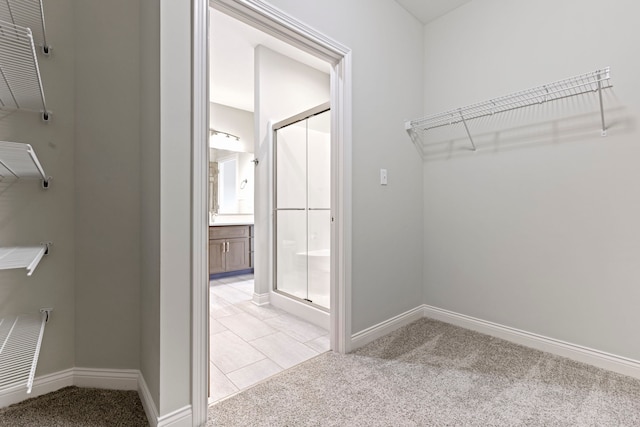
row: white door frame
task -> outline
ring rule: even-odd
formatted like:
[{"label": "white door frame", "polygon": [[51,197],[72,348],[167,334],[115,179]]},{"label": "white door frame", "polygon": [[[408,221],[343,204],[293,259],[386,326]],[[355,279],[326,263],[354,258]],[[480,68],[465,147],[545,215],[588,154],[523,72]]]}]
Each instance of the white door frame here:
[{"label": "white door frame", "polygon": [[317,57],[331,63],[331,129],[332,151],[332,215],[333,219],[331,257],[331,347],[335,352],[346,353],[351,349],[351,289],[352,205],[351,158],[352,111],[351,51],[345,47],[261,0],[192,0],[192,164],[192,332],[192,404],[193,426],[206,424],[208,385],[208,283],[207,255],[208,245],[208,131],[209,127],[208,70],[208,5],[223,12]]}]

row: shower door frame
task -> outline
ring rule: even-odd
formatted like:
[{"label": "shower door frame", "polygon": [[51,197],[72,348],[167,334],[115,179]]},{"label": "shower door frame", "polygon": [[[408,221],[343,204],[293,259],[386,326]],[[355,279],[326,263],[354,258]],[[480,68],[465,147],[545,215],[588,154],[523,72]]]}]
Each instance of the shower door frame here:
[{"label": "shower door frame", "polygon": [[[277,276],[278,278],[277,259],[278,250],[277,227],[278,222],[277,215],[278,210],[277,195],[277,143],[277,131],[290,125],[306,120],[323,113],[330,112],[331,108],[329,101],[320,105],[295,115],[291,117],[276,123],[272,127],[272,139],[273,143],[272,162],[273,167],[272,174],[272,228],[273,232],[272,247],[273,252],[272,261],[273,268],[272,275],[272,291],[279,294],[311,306],[322,311],[329,313],[331,312],[331,302],[328,308],[314,303],[311,300],[302,298],[284,291],[277,289]],[[306,172],[307,182],[305,188],[307,201],[305,209],[285,209],[288,210],[304,210],[307,215],[307,242],[308,240],[308,217],[310,209],[308,205],[308,139],[307,138],[305,151]],[[308,258],[307,261],[307,297],[309,284],[308,273]],[[333,266],[330,261],[330,275],[333,270]],[[327,210],[332,211],[333,207],[331,205]],[[307,137],[308,138],[308,126],[307,128]]]}]

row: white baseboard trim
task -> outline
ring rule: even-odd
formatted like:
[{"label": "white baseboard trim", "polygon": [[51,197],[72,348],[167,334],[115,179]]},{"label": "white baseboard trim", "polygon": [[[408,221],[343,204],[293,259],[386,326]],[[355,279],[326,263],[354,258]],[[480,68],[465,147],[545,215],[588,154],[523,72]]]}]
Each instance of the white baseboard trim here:
[{"label": "white baseboard trim", "polygon": [[354,350],[388,334],[423,317],[423,306],[419,306],[406,312],[352,335],[351,340],[351,346],[350,350]]},{"label": "white baseboard trim", "polygon": [[506,340],[512,342],[588,364],[625,375],[640,379],[640,361],[635,360],[555,339],[510,327],[431,306],[423,305],[424,316]]},{"label": "white baseboard trim", "polygon": [[138,384],[141,371],[128,369],[119,370],[115,369],[74,368],[74,385],[87,388],[97,388],[117,390],[138,390]]},{"label": "white baseboard trim", "polygon": [[158,410],[147,385],[143,375],[140,373],[139,377],[138,386],[138,393],[140,397],[146,415],[151,427],[157,427],[158,423]]},{"label": "white baseboard trim", "polygon": [[182,408],[160,417],[159,412],[144,378],[144,376],[140,373],[138,377],[137,389],[148,420],[151,427],[192,427],[192,409],[190,405]]},{"label": "white baseboard trim", "polygon": [[253,296],[253,303],[259,306],[265,305],[270,303],[270,295],[271,294],[267,293],[262,294],[254,293]]},{"label": "white baseboard trim", "polygon": [[31,394],[26,394],[26,385],[18,385],[6,389],[0,390],[0,408],[8,406],[22,401],[31,398],[55,391],[61,388],[73,385],[73,368],[35,378]]},{"label": "white baseboard trim", "polygon": [[71,368],[56,373],[40,376],[35,379],[31,394],[26,394],[26,387],[22,385],[0,390],[0,408],[61,389],[61,388],[74,385],[79,387],[124,390],[134,390],[138,391],[144,410],[151,427],[192,427],[192,409],[190,405],[179,409],[163,416],[159,416],[158,410],[145,381],[139,370],[123,369],[113,369]]},{"label": "white baseboard trim", "polygon": [[158,418],[157,427],[192,427],[192,409],[191,405],[189,405]]}]

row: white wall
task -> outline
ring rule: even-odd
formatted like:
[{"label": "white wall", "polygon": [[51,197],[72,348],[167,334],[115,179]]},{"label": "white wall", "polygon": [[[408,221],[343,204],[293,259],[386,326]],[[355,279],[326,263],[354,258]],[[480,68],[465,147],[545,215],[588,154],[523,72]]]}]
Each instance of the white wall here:
[{"label": "white wall", "polygon": [[[403,121],[422,114],[423,72],[422,58],[423,54],[422,25],[394,1],[382,0],[330,0],[322,1],[272,0],[270,3],[353,50],[353,138],[351,171],[353,192],[352,241],[352,333],[356,333],[419,306],[422,300],[423,223],[422,188],[422,165],[404,130]],[[389,185],[382,187],[379,183],[379,168],[387,168],[389,175]]]},{"label": "white wall", "polygon": [[[236,191],[238,203],[238,212],[242,214],[254,214],[254,200],[255,178],[255,166],[253,162],[254,157],[253,153],[239,153],[238,158],[238,165],[237,186]],[[247,181],[243,183],[244,179]]]},{"label": "white wall", "polygon": [[33,146],[46,173],[53,177],[50,189],[43,191],[38,180],[15,181],[8,178],[0,181],[0,246],[36,245],[44,241],[52,241],[54,245],[49,256],[45,256],[31,277],[27,277],[25,269],[0,271],[0,317],[6,314],[37,313],[41,307],[53,307],[54,311],[45,332],[36,375],[39,376],[71,368],[74,364],[75,352],[75,286],[74,265],[75,243],[75,198],[76,168],[74,162],[74,85],[75,65],[73,7],[72,1],[61,0],[54,3],[45,2],[48,38],[55,50],[50,58],[38,57],[48,108],[54,111],[50,123],[42,122],[40,113],[0,111],[0,140],[28,143]]},{"label": "white wall", "polygon": [[[634,184],[640,182],[639,155],[640,83],[637,78],[640,61],[634,53],[640,41],[635,19],[640,12],[638,2],[618,0],[603,5],[591,0],[519,2],[488,0],[471,2],[425,27],[425,114],[431,114],[554,81],[610,65],[614,90],[605,93],[605,116],[610,127],[606,138],[600,137],[597,98],[588,96],[509,114],[495,119],[500,132],[479,136],[479,151],[473,155],[456,153],[427,160],[424,167],[424,297],[427,304],[569,342],[640,360],[640,340],[634,339],[640,319],[637,303],[640,298],[640,226],[640,193]],[[554,114],[541,113],[548,108]]]},{"label": "white wall", "polygon": [[270,149],[271,139],[269,121],[276,123],[329,101],[330,93],[329,75],[282,55],[259,44],[255,49],[255,88],[256,100],[255,105],[256,143],[254,153],[259,162],[255,170],[256,189],[254,202],[255,206],[255,291],[259,294],[266,294],[271,290],[272,276],[269,237],[269,231],[272,223],[271,200],[271,191],[272,157]]},{"label": "white wall", "polygon": [[230,133],[239,137],[239,148],[234,151],[249,152],[253,152],[254,148],[254,117],[253,112],[243,110],[215,103],[210,103],[210,127],[220,131]]}]

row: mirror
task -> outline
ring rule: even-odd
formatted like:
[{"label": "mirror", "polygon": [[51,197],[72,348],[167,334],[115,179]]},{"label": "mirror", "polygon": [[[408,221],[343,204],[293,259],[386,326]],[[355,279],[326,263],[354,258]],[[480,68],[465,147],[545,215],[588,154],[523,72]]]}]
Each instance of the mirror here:
[{"label": "mirror", "polygon": [[213,216],[220,215],[253,214],[253,188],[254,174],[253,153],[248,153],[217,149],[212,149],[209,179],[210,204],[209,209]]},{"label": "mirror", "polygon": [[230,157],[218,160],[218,190],[219,214],[229,214],[238,213],[239,209],[236,189],[238,156],[237,154]]}]

